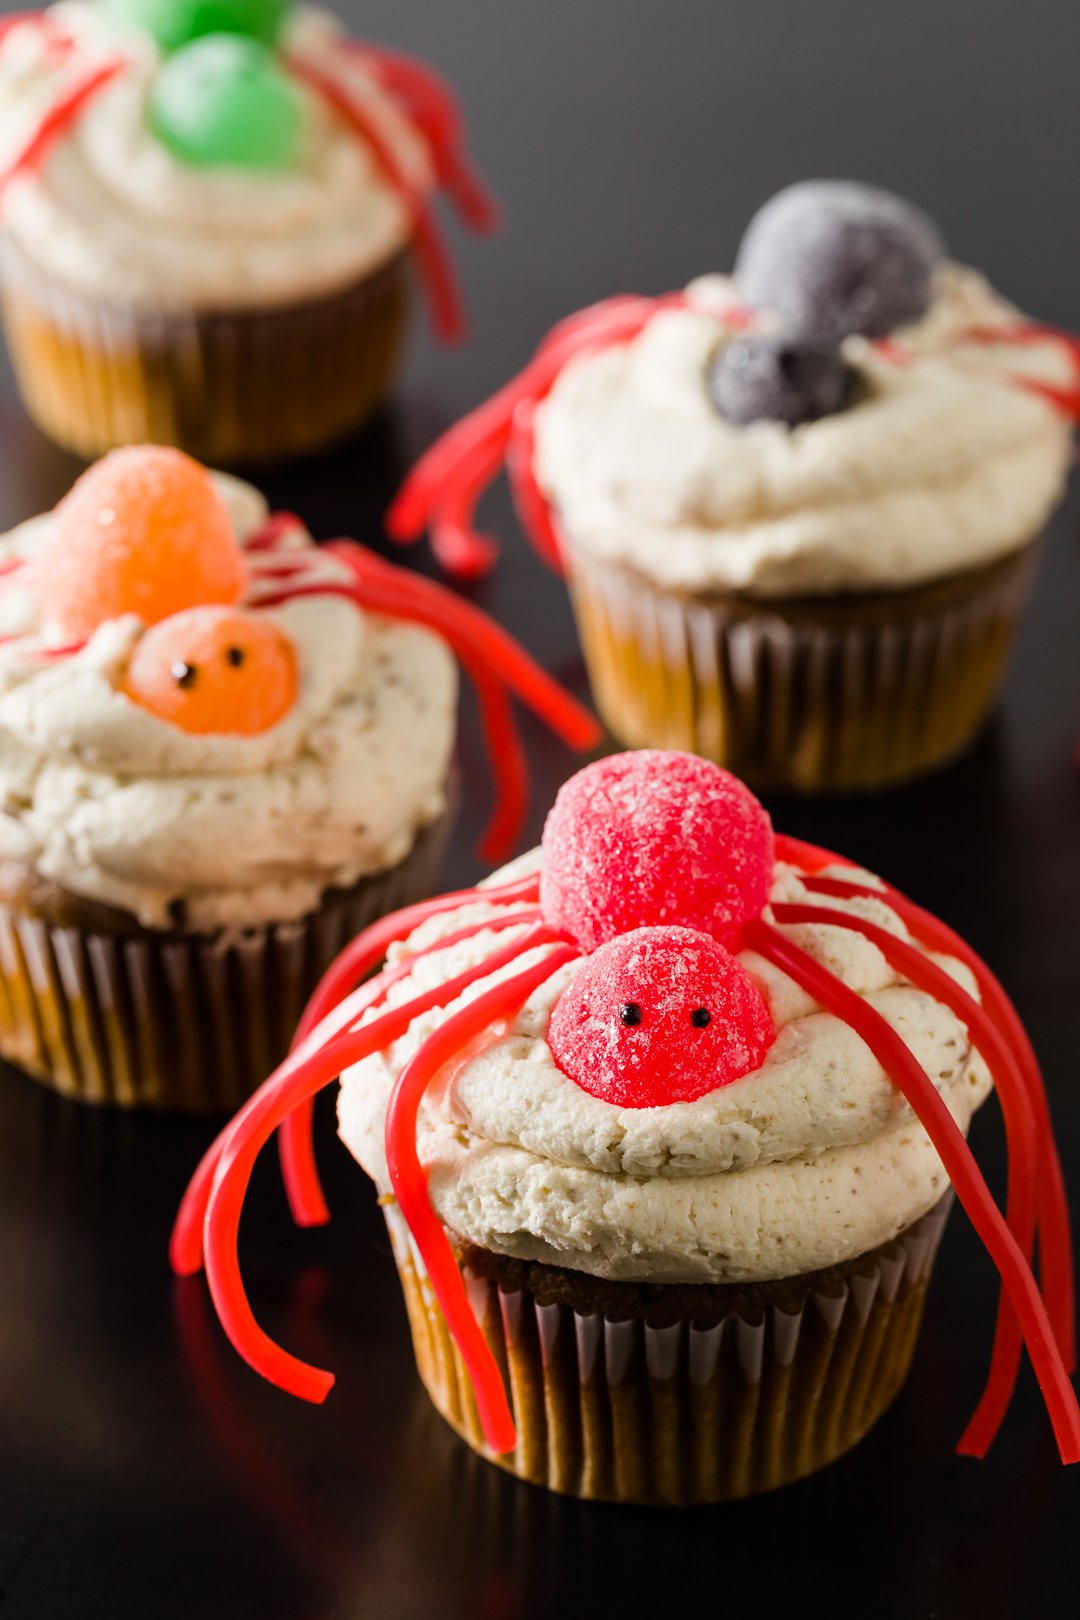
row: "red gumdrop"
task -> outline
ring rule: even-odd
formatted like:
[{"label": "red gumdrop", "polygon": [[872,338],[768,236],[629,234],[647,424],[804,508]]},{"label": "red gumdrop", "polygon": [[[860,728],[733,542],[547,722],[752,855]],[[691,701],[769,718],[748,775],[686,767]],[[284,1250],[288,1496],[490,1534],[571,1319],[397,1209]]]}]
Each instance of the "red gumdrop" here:
[{"label": "red gumdrop", "polygon": [[587,766],[561,787],[543,832],[540,895],[544,919],[587,951],[632,929],[670,924],[701,930],[736,950],[743,924],[761,914],[769,895],[774,857],[772,826],[766,811],[748,788],[729,772],[696,756],[672,751],[644,750],[613,755]]},{"label": "red gumdrop", "polygon": [[682,927],[637,929],[609,942],[584,961],[552,1012],[547,1039],[559,1068],[584,1091],[619,1107],[651,1107],[691,1101],[759,1068],[776,1035],[766,1003],[747,971],[724,947],[702,932]]}]

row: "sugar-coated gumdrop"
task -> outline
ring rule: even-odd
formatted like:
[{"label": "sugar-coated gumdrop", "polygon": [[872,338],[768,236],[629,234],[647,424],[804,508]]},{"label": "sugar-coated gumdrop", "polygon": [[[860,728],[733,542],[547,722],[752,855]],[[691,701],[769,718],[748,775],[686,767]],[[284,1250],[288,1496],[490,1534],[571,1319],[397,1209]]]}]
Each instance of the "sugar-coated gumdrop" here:
[{"label": "sugar-coated gumdrop", "polygon": [[224,504],[206,470],[184,453],[167,447],[133,446],[111,452],[84,472],[56,509],[54,535],[42,558],[40,589],[43,612],[49,624],[72,638],[89,636],[102,622],[133,613],[148,625],[193,605],[234,602],[245,587],[245,565]]},{"label": "sugar-coated gumdrop", "polygon": [[214,33],[232,33],[249,36],[271,45],[279,38],[291,0],[105,0],[104,10],[108,21],[117,31],[149,33],[164,50],[172,51],[197,38]]},{"label": "sugar-coated gumdrop", "polygon": [[653,1107],[691,1100],[758,1069],[775,1035],[765,1000],[744,968],[726,949],[702,933],[686,928],[639,928],[603,946],[584,962],[553,1010],[547,1037],[557,1064],[582,1090],[622,1107]]},{"label": "sugar-coated gumdrop", "polygon": [[271,728],[286,715],[295,702],[298,684],[297,663],[293,644],[279,627],[263,615],[221,606],[193,608],[158,622],[138,640],[129,662],[123,690],[139,705],[190,734],[256,735]]},{"label": "sugar-coated gumdrop", "polygon": [[149,99],[148,116],[152,130],[165,147],[181,161],[198,167],[223,166],[268,170],[286,168],[296,154],[302,123],[302,93],[268,48],[253,40],[226,33],[201,37],[169,58],[156,77]]},{"label": "sugar-coated gumdrop", "polygon": [[771,334],[739,337],[719,348],[708,369],[706,380],[711,401],[721,415],[740,426],[761,420],[777,421],[792,427],[842,411],[851,400],[854,375],[835,345]]},{"label": "sugar-coated gumdrop", "polygon": [[742,925],[762,912],[767,899],[773,869],[773,833],[767,813],[748,788],[723,768],[692,755],[654,749],[614,755],[587,766],[561,787],[543,832],[540,895],[544,918],[587,951],[634,928],[670,924],[697,929],[736,949]]},{"label": "sugar-coated gumdrop", "polygon": [[877,338],[921,317],[930,302],[932,273],[945,251],[937,229],[926,215],[903,199],[881,189],[859,183],[815,181],[791,185],[768,201],[752,219],[738,252],[734,276],[741,296],[751,306],[780,315],[788,333],[837,341],[854,332]]}]

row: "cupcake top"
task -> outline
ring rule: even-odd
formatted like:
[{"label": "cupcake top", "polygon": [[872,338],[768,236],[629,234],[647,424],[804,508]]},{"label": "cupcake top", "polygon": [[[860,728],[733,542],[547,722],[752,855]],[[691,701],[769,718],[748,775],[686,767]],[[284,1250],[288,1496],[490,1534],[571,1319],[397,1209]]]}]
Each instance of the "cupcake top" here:
[{"label": "cupcake top", "polygon": [[90,470],[54,512],[32,519],[0,539],[0,855],[79,897],[117,907],[148,927],[208,931],[298,918],[316,908],[323,892],[393,866],[407,854],[420,829],[442,814],[456,719],[457,668],[444,641],[424,628],[366,612],[346,594],[309,595],[260,607],[289,582],[349,587],[349,566],[318,549],[297,519],[278,526],[270,547],[265,501],[251,485],[204,471],[175,450],[118,451]]},{"label": "cupcake top", "polygon": [[1039,530],[1062,491],[1071,457],[1069,414],[1077,409],[1080,348],[1026,320],[975,271],[949,261],[934,226],[911,205],[868,186],[818,182],[792,187],[765,205],[746,233],[733,277],[705,276],[670,298],[611,300],[571,318],[550,334],[531,365],[504,392],[506,439],[495,442],[489,405],[457,428],[419,464],[391,517],[400,538],[413,538],[427,520],[438,551],[443,520],[454,518],[440,489],[458,457],[489,445],[492,475],[506,450],[520,516],[537,548],[554,561],[568,543],[674,590],[731,592],[762,598],[903,589],[989,563],[1019,548]]},{"label": "cupcake top", "polygon": [[[729,1083],[716,1083],[723,1069],[701,1076],[701,1095],[649,1103],[651,1076],[636,1076],[623,1091],[607,1082],[592,1091],[561,1065],[552,1014],[589,974],[597,953],[556,968],[528,997],[503,1035],[427,1094],[416,1139],[439,1219],[461,1237],[493,1252],[560,1265],[602,1278],[681,1283],[757,1281],[809,1272],[857,1256],[895,1236],[938,1202],[949,1182],[927,1133],[860,1036],[749,948],[736,956],[767,1009],[767,1046]],[[990,1078],[961,1021],[946,1006],[904,980],[872,942],[842,927],[791,925],[789,935],[882,1015],[918,1058],[962,1130],[990,1092]],[[391,1190],[386,1158],[386,1108],[396,1080],[426,1037],[462,1004],[458,999],[415,1020],[401,1039],[344,1074],[338,1103],[340,1136],[383,1193]],[[478,902],[432,918],[389,953],[391,965],[425,951],[379,1006],[399,1004],[482,963],[516,936],[502,927],[439,950],[439,939],[525,906]],[[644,950],[604,1034],[616,1066],[633,1052],[657,1011],[664,969]],[[884,899],[830,900],[836,911],[862,917],[908,941],[909,930]],[[810,899],[799,872],[781,860],[772,869],[767,905]],[[689,1021],[712,998],[687,975],[684,1036],[694,1049],[705,1034]],[[464,1000],[543,955],[538,949],[463,992]],[[969,991],[976,990],[970,972],[952,958],[933,958]],[[504,880],[538,870],[538,851],[499,876]],[[618,1015],[622,1006],[640,1007],[640,1022],[626,1024]],[[873,887],[878,880],[845,870]]]},{"label": "cupcake top", "polygon": [[[470,1301],[470,1255],[476,1247],[644,1288],[643,1304],[662,1308],[658,1285],[743,1285],[810,1274],[877,1249],[932,1208],[951,1182],[999,1271],[1012,1311],[1002,1312],[987,1390],[963,1446],[981,1456],[1000,1424],[1019,1365],[1019,1326],[1044,1392],[1064,1461],[1080,1458],[1080,1412],[1066,1372],[1074,1331],[1067,1207],[1039,1068],[1010,1002],[988,968],[952,931],[882,882],[830,853],[778,835],[750,790],[721,768],[691,755],[646,750],[597,760],[562,787],[538,850],[484,885],[388,917],[350,943],[306,1010],[291,1054],[199,1164],[174,1227],[171,1260],[181,1274],[207,1264],[225,1330],[250,1364],[284,1389],[318,1402],[333,1378],[279,1349],[258,1326],[244,1295],[235,1242],[244,1193],[259,1149],[281,1128],[286,1183],[295,1218],[308,1225],[327,1218],[312,1150],[310,1097],[340,1076],[339,1133],[373,1179],[430,1286],[469,1373],[487,1444],[495,1454],[513,1449],[516,1430],[501,1372]],[[1010,1158],[1008,1218],[997,1208],[964,1138],[971,1117],[993,1086],[1001,1095]],[[1030,1270],[1038,1239],[1042,1290]]]},{"label": "cupcake top", "polygon": [[[429,193],[463,162],[448,120],[449,94],[424,68],[352,43],[329,12],[280,0],[158,0],[145,7],[128,0],[62,0],[37,19],[11,29],[0,44],[0,171],[24,152],[45,120],[75,97],[53,138],[9,181],[4,196],[4,230],[33,262],[79,293],[152,310],[207,310],[272,305],[332,292],[381,267],[412,241]],[[486,224],[488,204],[476,190],[472,223]]]}]

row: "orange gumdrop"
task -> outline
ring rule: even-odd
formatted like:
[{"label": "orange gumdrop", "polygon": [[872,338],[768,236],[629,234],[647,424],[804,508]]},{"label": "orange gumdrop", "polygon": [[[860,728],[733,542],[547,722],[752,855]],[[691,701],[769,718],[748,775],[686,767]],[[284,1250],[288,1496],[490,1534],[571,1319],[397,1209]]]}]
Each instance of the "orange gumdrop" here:
[{"label": "orange gumdrop", "polygon": [[290,638],[268,618],[241,609],[215,606],[190,609],[158,622],[139,639],[129,661],[124,690],[132,700],[155,715],[191,734],[256,735],[276,725],[295,703],[298,686],[297,658]]},{"label": "orange gumdrop", "polygon": [[133,446],[111,452],[84,472],[56,508],[54,534],[42,558],[39,583],[45,620],[70,638],[86,638],[105,621],[133,613],[149,625],[196,604],[235,602],[244,588],[246,568],[223,502],[206,468],[176,449],[154,446]]}]

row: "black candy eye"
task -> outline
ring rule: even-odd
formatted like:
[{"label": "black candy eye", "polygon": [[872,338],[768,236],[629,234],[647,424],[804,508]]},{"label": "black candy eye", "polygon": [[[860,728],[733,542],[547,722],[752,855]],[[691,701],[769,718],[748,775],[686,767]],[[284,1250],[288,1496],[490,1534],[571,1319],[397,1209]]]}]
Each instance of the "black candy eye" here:
[{"label": "black candy eye", "polygon": [[840,412],[851,403],[855,377],[835,346],[819,341],[763,334],[738,338],[722,346],[710,361],[705,381],[711,401],[718,413],[736,425],[743,426],[766,419],[792,427]]},{"label": "black candy eye", "polygon": [[705,1028],[711,1023],[711,1015],[707,1008],[700,1007],[691,1012],[690,1017],[691,1025],[696,1028]]},{"label": "black candy eye", "polygon": [[639,1004],[632,1002],[621,1005],[619,1014],[621,1022],[630,1028],[641,1024],[642,1018],[642,1010]]},{"label": "black candy eye", "polygon": [[175,660],[170,667],[170,673],[173,679],[180,688],[186,690],[191,688],[195,683],[197,676],[197,666],[182,660]]},{"label": "black candy eye", "polygon": [[242,666],[245,660],[246,655],[244,649],[234,645],[227,648],[225,654],[226,659],[229,665],[234,668],[238,668]]}]

